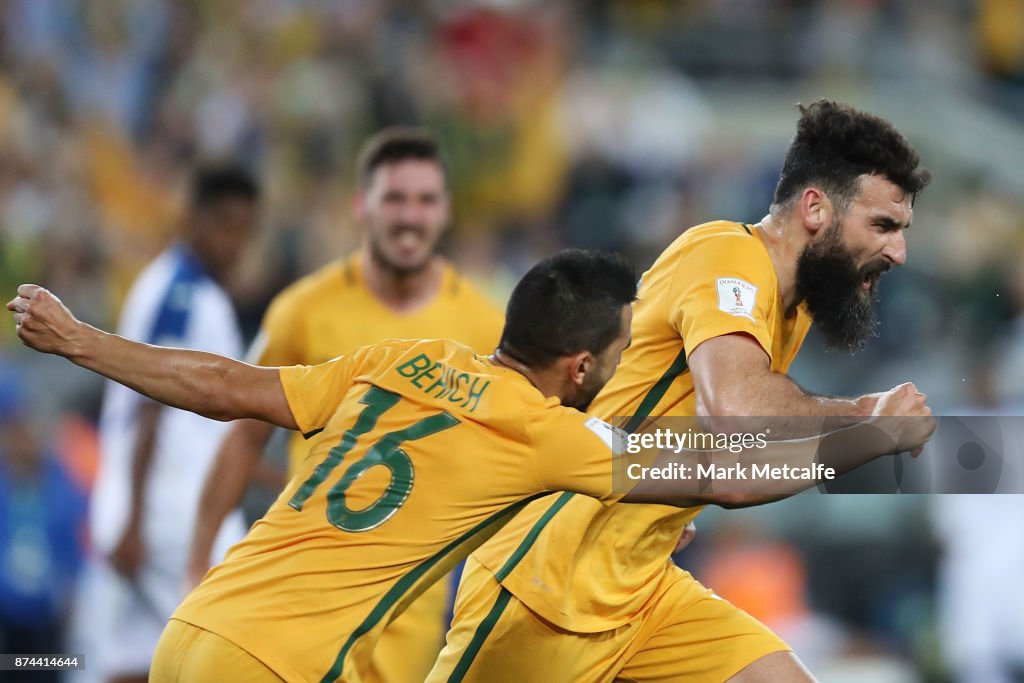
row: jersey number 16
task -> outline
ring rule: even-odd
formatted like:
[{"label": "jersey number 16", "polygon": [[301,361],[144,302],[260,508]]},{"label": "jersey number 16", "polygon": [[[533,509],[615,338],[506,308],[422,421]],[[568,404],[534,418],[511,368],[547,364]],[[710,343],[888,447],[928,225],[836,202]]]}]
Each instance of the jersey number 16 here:
[{"label": "jersey number 16", "polygon": [[[414,481],[414,468],[411,459],[400,447],[404,442],[417,440],[453,427],[460,421],[445,411],[425,417],[408,427],[384,434],[363,456],[348,467],[341,478],[327,493],[327,519],[334,526],[347,532],[362,532],[376,528],[392,517],[402,506],[411,492]],[[354,425],[344,433],[340,443],[331,450],[325,459],[299,488],[289,502],[290,507],[300,511],[309,498],[339,465],[361,436],[372,430],[381,416],[402,400],[399,394],[375,386],[370,388],[360,401],[365,406]],[[346,491],[368,470],[379,464],[390,469],[391,481],[381,496],[364,509],[354,511],[347,506]]]}]

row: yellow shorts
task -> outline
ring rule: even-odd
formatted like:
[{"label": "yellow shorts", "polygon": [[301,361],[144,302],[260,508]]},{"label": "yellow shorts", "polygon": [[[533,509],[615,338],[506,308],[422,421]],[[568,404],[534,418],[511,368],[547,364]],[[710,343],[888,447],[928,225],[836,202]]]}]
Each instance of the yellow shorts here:
[{"label": "yellow shorts", "polygon": [[221,683],[225,681],[245,681],[249,683],[279,683],[283,680],[256,658],[230,641],[218,635],[177,619],[170,619],[158,642],[150,669],[149,683]]},{"label": "yellow shorts", "polygon": [[[271,671],[257,658],[234,643],[211,632],[172,618],[164,629],[150,668],[150,683],[194,683],[198,681],[243,681],[255,683],[280,683],[283,679]],[[452,587],[449,578],[445,577],[430,588],[392,623],[385,628],[374,650],[369,671],[360,680],[364,683],[418,683],[426,678],[443,644]]]},{"label": "yellow shorts", "polygon": [[[150,670],[150,683],[195,683],[234,681],[278,683],[283,680],[250,653],[218,635],[177,619],[170,619],[158,643]],[[425,592],[397,619],[385,628],[373,651],[370,668],[360,680],[364,683],[418,683],[424,680],[434,663],[443,644],[450,602],[451,582],[446,576]]]},{"label": "yellow shorts", "polygon": [[445,576],[439,580],[412,603],[397,619],[385,627],[373,650],[370,668],[362,678],[363,683],[419,683],[423,681],[433,665],[443,645],[453,590],[451,576]]},{"label": "yellow shorts", "polygon": [[639,616],[628,624],[607,632],[582,634],[563,630],[537,616],[496,581],[493,574],[472,559],[468,560],[459,589],[452,628],[448,633],[446,646],[427,679],[427,683],[475,681],[490,683],[518,683],[522,681],[569,681],[587,683],[623,680],[651,683],[722,683],[750,664],[768,654],[791,650],[785,643],[756,619],[715,595],[686,572],[673,566]]}]

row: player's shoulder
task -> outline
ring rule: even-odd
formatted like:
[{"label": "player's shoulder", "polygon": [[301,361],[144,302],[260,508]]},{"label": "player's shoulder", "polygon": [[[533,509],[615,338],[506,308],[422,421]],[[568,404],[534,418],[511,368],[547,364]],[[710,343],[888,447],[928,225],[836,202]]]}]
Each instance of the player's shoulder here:
[{"label": "player's shoulder", "polygon": [[756,270],[768,270],[772,269],[770,256],[760,237],[756,233],[756,228],[746,224],[721,220],[695,226],[685,231],[663,252],[652,268],[667,271],[677,271],[683,263],[688,276],[698,271],[711,270],[724,265],[742,264],[746,268]]},{"label": "player's shoulder", "polygon": [[599,418],[564,405],[549,402],[542,406],[536,406],[526,421],[526,425],[534,439],[546,441],[554,440],[560,442],[581,445],[589,439],[597,437],[611,448],[616,430],[612,425]]},{"label": "player's shoulder", "polygon": [[286,304],[300,302],[306,302],[339,295],[355,284],[354,275],[351,271],[351,259],[346,258],[333,261],[308,274],[303,276],[280,291],[274,298],[272,303],[282,302]]},{"label": "player's shoulder", "polygon": [[424,369],[438,363],[455,366],[469,366],[479,357],[467,346],[457,341],[445,339],[412,339],[392,338],[379,341],[356,349],[351,355],[361,363],[379,367],[397,366],[407,362],[411,363],[408,369],[411,373],[414,365],[421,364]]},{"label": "player's shoulder", "polygon": [[460,355],[464,354],[475,355],[471,348],[457,340],[436,338],[416,338],[412,339],[398,338],[389,338],[371,345],[384,347],[397,352],[411,352],[412,350],[429,351],[436,355]]},{"label": "player's shoulder", "polygon": [[524,416],[533,412],[534,404],[543,402],[543,397],[522,375],[495,363],[489,358],[478,354],[464,344],[448,339],[427,339],[423,340],[388,340],[363,348],[352,361],[358,366],[356,373],[359,380],[393,392],[417,403],[447,411],[461,419],[468,419],[511,438],[518,439],[523,432]]},{"label": "player's shoulder", "polygon": [[679,236],[670,248],[684,253],[689,250],[699,249],[704,250],[742,250],[765,251],[761,242],[754,234],[754,228],[747,224],[724,220],[718,220],[691,227]]}]

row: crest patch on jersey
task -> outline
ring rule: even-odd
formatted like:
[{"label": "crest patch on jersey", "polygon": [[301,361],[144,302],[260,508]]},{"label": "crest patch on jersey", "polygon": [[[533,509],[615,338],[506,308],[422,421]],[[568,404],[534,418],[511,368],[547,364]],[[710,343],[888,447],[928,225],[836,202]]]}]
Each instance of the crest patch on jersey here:
[{"label": "crest patch on jersey", "polygon": [[626,434],[623,430],[619,429],[596,417],[590,417],[583,425],[590,430],[604,442],[613,453],[621,453],[624,449],[624,445],[626,441]]},{"label": "crest patch on jersey", "polygon": [[718,278],[716,282],[720,309],[728,314],[754,320],[752,313],[755,305],[758,288],[754,285],[741,279],[735,278]]}]

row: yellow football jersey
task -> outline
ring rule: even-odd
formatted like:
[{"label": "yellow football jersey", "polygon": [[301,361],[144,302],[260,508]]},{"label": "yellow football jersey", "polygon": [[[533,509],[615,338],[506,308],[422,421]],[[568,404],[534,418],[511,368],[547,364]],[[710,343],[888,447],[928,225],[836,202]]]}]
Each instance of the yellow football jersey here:
[{"label": "yellow football jersey", "polygon": [[172,617],[217,634],[251,653],[287,681],[359,681],[377,637],[389,621],[533,498],[551,491],[572,491],[607,500],[612,498],[611,429],[604,423],[543,396],[522,374],[495,364],[455,341],[391,340],[317,366],[282,367],[280,376],[291,411],[304,434],[318,432],[310,455],[266,515],[186,599]]},{"label": "yellow football jersey", "polygon": [[[741,224],[721,221],[692,227],[667,248],[642,279],[632,323],[632,346],[624,352],[620,368],[592,406],[590,412],[634,432],[647,417],[696,415],[694,388],[686,357],[703,341],[730,333],[748,333],[766,350],[774,371],[786,372],[812,323],[803,305],[791,318],[784,315],[775,271],[759,232]],[[540,616],[565,629],[580,632],[598,632],[620,627],[638,614],[654,590],[684,525],[697,516],[702,508],[681,509],[667,506],[622,504],[605,507],[581,496],[550,496],[533,503],[474,555],[507,589]]]},{"label": "yellow football jersey", "polygon": [[[445,263],[440,291],[426,306],[409,313],[396,312],[378,300],[365,285],[359,255],[355,254],[347,259],[335,262],[299,280],[281,292],[272,302],[264,318],[260,332],[248,355],[249,362],[263,366],[315,365],[385,339],[411,339],[438,338],[453,339],[469,346],[479,353],[489,354],[496,348],[502,330],[503,316],[495,306],[449,264]],[[289,442],[289,473],[293,474],[301,462],[309,453],[309,444],[296,434]]]}]

